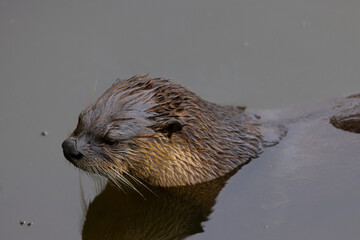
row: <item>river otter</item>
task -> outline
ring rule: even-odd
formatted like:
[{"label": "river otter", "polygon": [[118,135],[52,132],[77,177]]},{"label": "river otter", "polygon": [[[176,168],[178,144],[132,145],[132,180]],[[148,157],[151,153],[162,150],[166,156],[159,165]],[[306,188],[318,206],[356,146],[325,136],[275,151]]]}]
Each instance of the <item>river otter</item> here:
[{"label": "river otter", "polygon": [[284,128],[261,123],[258,116],[248,113],[244,109],[228,106],[223,106],[205,101],[192,92],[178,84],[162,78],[152,78],[146,76],[137,76],[124,80],[118,80],[93,104],[80,113],[76,129],[62,144],[64,155],[72,164],[88,172],[97,173],[106,177],[115,184],[130,184],[129,179],[142,180],[154,185],[166,187],[173,186],[189,185],[211,180],[223,175],[242,164],[259,155],[264,147],[276,144],[285,133]]}]

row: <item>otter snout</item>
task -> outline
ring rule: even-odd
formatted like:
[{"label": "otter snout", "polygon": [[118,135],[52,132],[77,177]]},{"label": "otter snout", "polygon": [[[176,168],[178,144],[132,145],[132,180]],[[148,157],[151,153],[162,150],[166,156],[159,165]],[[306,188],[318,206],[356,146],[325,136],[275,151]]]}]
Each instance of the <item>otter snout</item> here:
[{"label": "otter snout", "polygon": [[77,147],[76,140],[71,138],[68,138],[62,143],[63,153],[66,159],[70,161],[71,162],[81,159],[82,155],[81,152],[78,151]]}]

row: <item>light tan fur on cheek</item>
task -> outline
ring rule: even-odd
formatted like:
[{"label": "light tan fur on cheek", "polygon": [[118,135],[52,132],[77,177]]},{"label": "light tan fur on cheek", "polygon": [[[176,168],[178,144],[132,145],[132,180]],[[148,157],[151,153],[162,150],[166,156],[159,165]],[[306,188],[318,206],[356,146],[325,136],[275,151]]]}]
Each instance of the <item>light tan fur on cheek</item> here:
[{"label": "light tan fur on cheek", "polygon": [[178,141],[174,136],[170,139],[162,135],[158,135],[151,139],[137,139],[135,142],[138,147],[137,151],[129,151],[124,159],[128,163],[132,173],[140,178],[161,186],[170,186],[192,184],[196,183],[204,177],[199,177],[199,175],[195,169],[201,169],[201,162],[196,151],[190,151],[190,147],[184,146],[184,142],[180,145]]}]

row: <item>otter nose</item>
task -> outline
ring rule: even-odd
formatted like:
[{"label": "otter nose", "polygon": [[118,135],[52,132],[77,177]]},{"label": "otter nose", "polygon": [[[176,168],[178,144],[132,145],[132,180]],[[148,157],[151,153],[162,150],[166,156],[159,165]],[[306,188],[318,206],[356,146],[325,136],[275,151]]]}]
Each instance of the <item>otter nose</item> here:
[{"label": "otter nose", "polygon": [[67,160],[72,161],[79,160],[82,156],[82,155],[78,150],[76,146],[76,143],[74,139],[66,139],[62,144],[63,151],[64,155]]}]

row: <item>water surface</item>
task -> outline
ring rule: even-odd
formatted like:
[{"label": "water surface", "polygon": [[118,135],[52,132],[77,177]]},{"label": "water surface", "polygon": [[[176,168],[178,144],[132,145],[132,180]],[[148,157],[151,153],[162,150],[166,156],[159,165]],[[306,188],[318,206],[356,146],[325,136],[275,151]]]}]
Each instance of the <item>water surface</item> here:
[{"label": "water surface", "polygon": [[[360,91],[360,39],[359,18],[360,2],[355,0],[341,1],[315,0],[294,1],[276,0],[248,1],[74,1],[20,1],[0,0],[0,239],[81,239],[86,213],[85,206],[102,192],[100,186],[66,162],[62,154],[61,142],[75,127],[78,113],[93,99],[110,86],[115,79],[129,77],[137,73],[150,73],[153,77],[166,76],[188,87],[207,100],[223,104],[246,105],[252,108],[277,108]],[[360,217],[359,209],[359,135],[340,131],[319,119],[295,126],[280,145],[268,150],[234,175],[219,193],[211,213],[203,211],[188,232],[189,239],[355,239],[359,236]],[[205,204],[209,212],[210,201]]]}]

